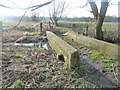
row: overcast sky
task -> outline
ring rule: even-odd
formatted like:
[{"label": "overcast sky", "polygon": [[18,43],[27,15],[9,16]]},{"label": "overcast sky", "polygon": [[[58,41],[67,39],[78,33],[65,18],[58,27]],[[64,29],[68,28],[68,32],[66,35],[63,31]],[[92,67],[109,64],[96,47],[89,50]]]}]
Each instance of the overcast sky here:
[{"label": "overcast sky", "polygon": [[[87,0],[66,0],[66,6],[67,6],[66,10],[64,14],[64,16],[71,17],[93,17],[93,15],[89,12],[91,9],[89,5],[88,4],[85,8],[81,8],[78,6],[82,6],[85,5]],[[31,6],[40,4],[44,3],[48,1],[51,1],[49,0],[0,0],[0,4],[1,4],[11,7],[19,7],[23,8],[28,7],[31,2],[32,2]],[[0,7],[0,16],[19,16],[24,14],[25,10],[15,9],[11,9]],[[111,5],[108,7],[107,14],[107,15],[114,16],[118,16],[118,5],[117,5],[119,0],[111,0],[111,4],[112,3],[115,5]],[[41,8],[38,10],[35,11],[40,13],[38,14],[41,16],[49,16],[49,13],[48,12],[51,4],[46,6],[45,6]],[[96,0],[97,2],[98,7],[100,8],[100,1],[102,0]],[[31,11],[29,10],[30,11],[26,14],[29,15],[30,15]]]}]

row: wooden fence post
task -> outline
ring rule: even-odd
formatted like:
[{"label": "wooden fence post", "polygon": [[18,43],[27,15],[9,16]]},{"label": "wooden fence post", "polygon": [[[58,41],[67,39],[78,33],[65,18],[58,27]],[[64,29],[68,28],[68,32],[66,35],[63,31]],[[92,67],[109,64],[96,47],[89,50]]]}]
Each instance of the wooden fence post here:
[{"label": "wooden fence post", "polygon": [[84,36],[88,36],[88,25],[86,25],[86,35]]},{"label": "wooden fence post", "polygon": [[49,30],[51,30],[51,24],[49,20]]},{"label": "wooden fence post", "polygon": [[40,23],[40,34],[42,31],[42,23]]}]

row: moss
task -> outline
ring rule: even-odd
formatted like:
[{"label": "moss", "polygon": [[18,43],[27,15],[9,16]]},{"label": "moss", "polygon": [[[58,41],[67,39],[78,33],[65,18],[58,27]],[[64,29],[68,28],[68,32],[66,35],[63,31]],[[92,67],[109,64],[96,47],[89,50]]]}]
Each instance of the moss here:
[{"label": "moss", "polygon": [[28,55],[26,52],[22,51],[20,52],[16,52],[15,56],[22,57],[27,57]]},{"label": "moss", "polygon": [[44,48],[34,48],[34,50],[41,51],[47,50]]},{"label": "moss", "polygon": [[9,88],[21,88],[22,87],[22,83],[24,83],[20,80],[16,80]]},{"label": "moss", "polygon": [[102,56],[103,54],[101,52],[97,51],[95,52],[91,55],[91,59],[94,60],[95,60]]},{"label": "moss", "polygon": [[32,60],[26,60],[26,62],[24,63],[29,64],[34,64],[34,61]]},{"label": "moss", "polygon": [[100,60],[101,65],[102,63],[103,68],[112,68],[116,63],[117,65],[117,61],[111,58],[107,58]]},{"label": "moss", "polygon": [[33,33],[36,35],[40,35],[40,31],[35,31],[34,29]]}]

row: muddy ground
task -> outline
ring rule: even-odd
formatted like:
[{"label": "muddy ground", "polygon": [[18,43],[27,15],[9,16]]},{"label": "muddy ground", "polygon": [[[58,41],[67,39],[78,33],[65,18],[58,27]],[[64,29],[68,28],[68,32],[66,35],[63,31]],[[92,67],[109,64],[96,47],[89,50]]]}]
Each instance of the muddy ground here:
[{"label": "muddy ground", "polygon": [[[2,41],[3,39],[2,54],[2,87],[5,88],[41,88],[39,87],[48,88],[54,88],[58,87],[71,88],[93,88],[112,87],[118,87],[118,83],[113,75],[112,74],[113,78],[108,78],[106,75],[107,70],[104,74],[104,70],[102,74],[102,72],[95,73],[95,70],[87,68],[87,66],[91,66],[84,63],[82,64],[81,65],[80,69],[78,68],[74,69],[76,70],[71,70],[67,68],[64,67],[64,62],[61,61],[56,58],[56,53],[51,49],[46,50],[44,49],[39,49],[38,47],[18,46],[8,45],[4,45],[4,43],[13,42],[14,42],[19,38],[22,36],[26,35],[26,32],[32,33],[33,27],[32,29],[28,27],[17,27],[19,28],[12,29],[8,29],[3,31],[3,36]],[[75,47],[80,51],[80,48],[82,49],[82,47],[78,47],[77,45],[73,45]],[[85,55],[85,51],[87,51],[87,49],[84,49],[81,55]],[[83,60],[84,59],[83,56],[81,60],[88,62],[86,58]],[[72,45],[73,44],[69,42],[68,43]],[[100,66],[101,72],[102,70]],[[98,66],[100,65],[95,64]]]}]

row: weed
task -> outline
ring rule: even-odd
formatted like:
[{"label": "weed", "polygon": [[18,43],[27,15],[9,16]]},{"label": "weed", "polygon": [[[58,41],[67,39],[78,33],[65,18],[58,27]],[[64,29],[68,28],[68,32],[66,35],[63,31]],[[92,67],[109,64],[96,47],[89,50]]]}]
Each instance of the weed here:
[{"label": "weed", "polygon": [[20,80],[16,80],[9,88],[21,88],[22,87],[22,83],[24,83]]},{"label": "weed", "polygon": [[59,30],[63,31],[67,31],[71,29],[70,28],[60,27],[59,26]]},{"label": "weed", "polygon": [[34,61],[32,60],[26,60],[26,62],[24,63],[29,64],[34,64]]},{"label": "weed", "polygon": [[27,57],[29,55],[25,52],[21,51],[22,52],[16,52],[15,56],[20,57]]},{"label": "weed", "polygon": [[40,31],[35,31],[34,29],[33,33],[36,35],[40,35]]},{"label": "weed", "polygon": [[108,58],[100,60],[101,65],[102,63],[103,68],[112,68],[117,62],[118,61],[111,59],[113,58]]},{"label": "weed", "polygon": [[34,50],[40,51],[44,51],[46,49],[44,48],[34,48]]},{"label": "weed", "polygon": [[91,58],[92,60],[96,60],[97,59],[103,55],[101,52],[97,51],[95,52],[92,54],[91,53]]},{"label": "weed", "polygon": [[44,82],[46,78],[45,76],[38,76],[35,80],[35,82],[39,84],[40,82]]}]

